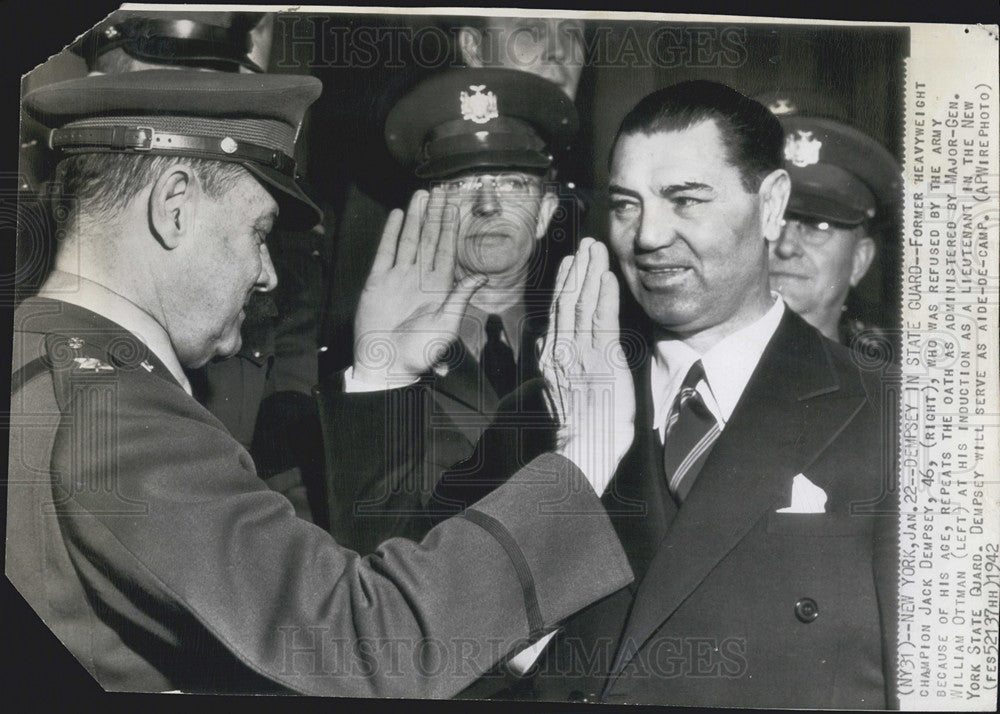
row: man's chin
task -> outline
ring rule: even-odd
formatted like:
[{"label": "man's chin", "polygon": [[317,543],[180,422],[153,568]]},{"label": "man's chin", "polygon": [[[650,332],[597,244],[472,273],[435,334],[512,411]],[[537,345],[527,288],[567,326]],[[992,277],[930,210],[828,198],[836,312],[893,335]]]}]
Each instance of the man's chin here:
[{"label": "man's chin", "polygon": [[223,338],[216,342],[211,359],[211,361],[219,361],[231,358],[237,354],[242,347],[242,336],[237,328],[234,334]]},{"label": "man's chin", "polygon": [[805,299],[797,288],[801,288],[801,285],[795,285],[794,280],[771,280],[771,289],[775,292],[779,294],[787,306],[792,310],[800,314],[809,307],[810,299]]}]

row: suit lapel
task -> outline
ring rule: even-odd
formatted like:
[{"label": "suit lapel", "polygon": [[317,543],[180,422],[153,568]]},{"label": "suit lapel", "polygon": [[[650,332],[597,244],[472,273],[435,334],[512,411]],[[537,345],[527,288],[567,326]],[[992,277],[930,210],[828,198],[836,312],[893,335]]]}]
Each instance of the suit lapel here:
[{"label": "suit lapel", "polygon": [[448,370],[445,375],[436,377],[434,381],[434,390],[458,402],[477,413],[492,413],[496,410],[498,399],[493,387],[483,375],[478,361],[468,351],[461,340],[456,339],[451,345],[455,355],[447,360]]},{"label": "suit lapel", "polygon": [[862,407],[865,395],[858,390],[844,390],[830,364],[822,338],[796,315],[787,310],[723,432],[714,447],[683,506],[677,512],[638,590],[611,673],[610,684],[646,641],[765,514],[789,500],[792,476],[804,470]]}]

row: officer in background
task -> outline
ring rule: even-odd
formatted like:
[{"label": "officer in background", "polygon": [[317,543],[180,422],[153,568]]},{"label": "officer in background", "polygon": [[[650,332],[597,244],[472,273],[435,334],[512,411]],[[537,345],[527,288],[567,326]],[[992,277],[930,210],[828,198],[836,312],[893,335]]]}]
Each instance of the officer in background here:
[{"label": "officer in background", "polygon": [[[420,516],[425,509],[443,517],[457,511],[449,498],[431,504],[431,495],[443,473],[456,469],[458,480],[484,430],[493,422],[503,400],[525,382],[539,377],[538,347],[546,328],[552,285],[547,279],[547,232],[559,200],[552,155],[571,141],[579,125],[574,105],[557,84],[526,72],[495,68],[463,68],[431,76],[398,101],[387,117],[385,136],[389,150],[400,164],[448,198],[450,211],[444,220],[457,221],[458,239],[455,281],[476,274],[488,278],[465,309],[457,336],[429,377],[434,401],[433,423],[422,466],[411,450],[392,468],[379,457],[396,446],[386,434],[380,454],[355,455],[354,429],[344,427],[379,408],[386,383],[368,370],[352,372],[341,387],[340,374],[323,382],[320,389],[321,421],[327,443],[327,478],[332,532],[339,541],[365,554],[391,535],[421,536],[431,523]],[[366,354],[377,363],[381,334],[363,335],[355,331],[355,363],[364,368]],[[357,325],[368,306],[364,292],[359,303]],[[524,404],[509,402],[515,422]],[[376,427],[386,432],[392,426],[373,418]]]},{"label": "officer in background", "polygon": [[866,275],[875,260],[879,245],[890,237],[901,202],[901,168],[893,156],[877,141],[844,121],[842,110],[817,92],[772,92],[756,97],[776,115],[785,131],[784,166],[791,178],[792,190],[781,238],[770,245],[771,284],[789,306],[828,338],[859,349],[872,349],[885,340],[879,306],[866,305],[860,300],[849,300],[852,291]]},{"label": "officer in background", "polygon": [[[365,136],[353,156],[357,157],[346,182],[346,197],[338,218],[333,280],[341,289],[331,294],[321,338],[328,349],[320,356],[320,371],[324,376],[347,366],[351,362],[352,326],[364,278],[372,262],[379,231],[391,206],[401,204],[420,184],[411,178],[395,177],[387,184],[385,176],[392,175],[396,165],[385,150],[382,136]],[[574,101],[582,117],[592,100],[591,87],[580,79],[585,75],[584,25],[581,20],[531,17],[472,16],[441,18],[435,24],[454,42],[448,66],[463,65],[470,68],[503,68],[521,71],[550,81]],[[544,267],[551,282],[560,258],[575,251],[575,241],[587,207],[592,202],[588,144],[586,137],[578,137],[571,150],[556,152],[560,183],[560,204],[549,229],[549,262]],[[403,94],[425,78],[428,71],[415,62],[386,77],[384,67],[374,79],[379,96],[359,100],[358,113],[377,116],[380,122]],[[322,147],[330,135],[315,137],[313,146]],[[411,56],[417,56],[418,48],[411,50]],[[372,91],[363,86],[361,94]],[[338,147],[335,157],[343,150]]]},{"label": "officer in background", "polygon": [[[246,308],[247,317],[242,328],[243,346],[233,358],[217,360],[186,372],[196,398],[209,409],[253,456],[259,474],[269,486],[289,498],[301,519],[314,520],[310,495],[317,506],[322,504],[319,439],[311,390],[317,379],[317,332],[326,279],[321,258],[325,241],[322,225],[290,235],[278,230],[271,244],[279,285],[274,291],[254,293]],[[197,69],[223,72],[260,73],[267,69],[273,31],[274,13],[139,11],[121,10],[101,22],[70,48],[84,59],[92,74],[114,74],[152,69]],[[325,509],[317,508],[322,523]]]}]

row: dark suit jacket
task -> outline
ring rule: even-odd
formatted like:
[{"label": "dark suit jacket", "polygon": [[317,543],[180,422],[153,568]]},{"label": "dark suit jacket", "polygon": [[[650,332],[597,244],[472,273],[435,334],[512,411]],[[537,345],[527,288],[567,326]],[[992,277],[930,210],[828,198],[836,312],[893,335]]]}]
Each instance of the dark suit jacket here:
[{"label": "dark suit jacket", "polygon": [[[891,439],[885,439],[878,382],[860,373],[847,350],[825,338],[788,310],[682,507],[677,508],[666,490],[662,467],[662,447],[652,424],[648,362],[638,375],[637,438],[603,498],[636,573],[636,583],[571,618],[546,654],[533,681],[521,683],[519,696],[707,706],[842,708],[885,708],[893,704],[897,551]],[[776,512],[790,504],[792,480],[799,473],[827,492],[826,513],[793,514]]]},{"label": "dark suit jacket", "polygon": [[[469,511],[435,529],[421,544],[395,539],[365,559],[339,546],[325,531],[296,517],[287,499],[263,486],[248,454],[216,419],[183,391],[161,362],[133,335],[97,314],[56,300],[30,299],[15,312],[6,574],[31,606],[103,687],[113,690],[282,691],[353,696],[452,696],[516,645],[628,582],[631,576],[616,536],[590,487],[567,460],[547,456]],[[419,415],[425,393],[399,389],[397,403]]]},{"label": "dark suit jacket", "polygon": [[[572,617],[547,649],[532,676],[477,683],[477,689],[501,698],[627,702],[714,706],[883,708],[893,705],[897,529],[893,460],[895,442],[885,436],[879,383],[856,368],[849,351],[825,339],[788,310],[682,508],[667,493],[662,464],[662,446],[653,427],[648,360],[636,370],[637,434],[602,499],[637,574],[635,583]],[[516,411],[485,434],[477,450],[495,457],[478,460],[484,476],[441,480],[434,498],[470,505],[536,454],[551,447],[537,421],[531,432],[518,431]],[[793,478],[801,473],[827,493],[826,514],[789,514],[776,511],[789,505]],[[539,404],[536,384],[522,387],[521,404]]]}]

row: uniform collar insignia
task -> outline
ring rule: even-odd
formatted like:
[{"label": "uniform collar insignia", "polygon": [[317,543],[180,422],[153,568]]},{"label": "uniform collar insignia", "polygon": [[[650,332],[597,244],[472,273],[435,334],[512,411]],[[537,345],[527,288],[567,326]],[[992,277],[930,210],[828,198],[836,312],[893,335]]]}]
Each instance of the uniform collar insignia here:
[{"label": "uniform collar insignia", "polygon": [[823,142],[812,138],[813,131],[796,130],[796,135],[789,134],[786,138],[784,153],[785,159],[798,167],[805,167],[818,163],[820,159],[820,150]]},{"label": "uniform collar insignia", "polygon": [[463,120],[472,121],[478,124],[483,124],[499,116],[496,95],[491,91],[483,92],[487,85],[469,85],[472,95],[463,90],[460,94],[461,111]]}]

